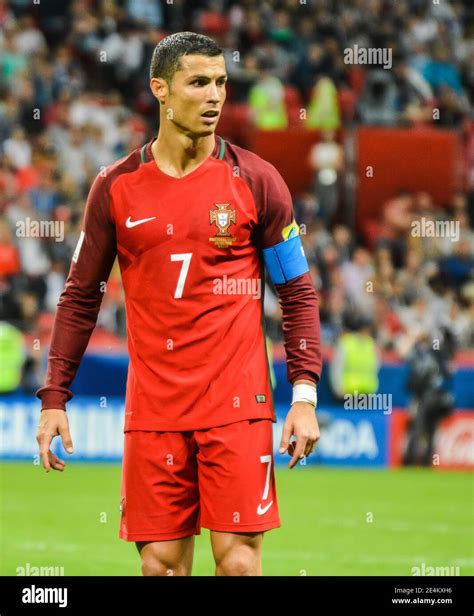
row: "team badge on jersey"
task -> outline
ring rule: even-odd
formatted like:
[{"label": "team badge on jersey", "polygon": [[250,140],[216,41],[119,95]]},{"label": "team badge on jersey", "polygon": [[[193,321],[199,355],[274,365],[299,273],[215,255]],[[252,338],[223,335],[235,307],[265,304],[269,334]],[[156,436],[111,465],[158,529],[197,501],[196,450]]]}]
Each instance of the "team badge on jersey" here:
[{"label": "team badge on jersey", "polygon": [[229,202],[224,204],[215,204],[216,210],[210,210],[210,225],[214,224],[217,226],[218,230],[215,236],[208,239],[209,241],[214,243],[218,248],[227,248],[237,239],[228,230],[231,224],[236,224],[236,210],[229,207]]}]

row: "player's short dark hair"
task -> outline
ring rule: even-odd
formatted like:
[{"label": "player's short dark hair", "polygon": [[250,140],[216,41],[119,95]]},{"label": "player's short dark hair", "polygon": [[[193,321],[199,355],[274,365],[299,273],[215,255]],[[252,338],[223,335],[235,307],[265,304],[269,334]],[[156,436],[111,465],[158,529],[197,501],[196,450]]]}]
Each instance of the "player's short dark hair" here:
[{"label": "player's short dark hair", "polygon": [[201,34],[186,31],[172,34],[161,40],[156,46],[152,56],[150,68],[150,78],[162,78],[170,84],[176,71],[180,69],[180,58],[184,55],[200,54],[210,56],[220,56],[223,52],[211,38]]}]

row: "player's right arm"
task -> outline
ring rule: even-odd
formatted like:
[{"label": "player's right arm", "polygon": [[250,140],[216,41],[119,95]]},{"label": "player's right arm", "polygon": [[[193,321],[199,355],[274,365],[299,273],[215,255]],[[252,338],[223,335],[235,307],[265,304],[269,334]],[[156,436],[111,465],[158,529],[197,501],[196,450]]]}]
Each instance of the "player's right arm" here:
[{"label": "player's right arm", "polygon": [[96,323],[107,281],[116,256],[116,237],[115,226],[110,209],[109,182],[107,175],[98,175],[95,180],[88,195],[83,222],[83,226],[73,258],[64,290],[60,297],[54,323],[48,359],[48,367],[45,385],[36,392],[36,396],[41,399],[41,415],[36,436],[43,466],[47,472],[52,469],[63,471],[65,463],[49,451],[53,437],[60,434],[65,450],[72,454],[73,448],[66,412],[66,402],[72,398],[71,385]]}]

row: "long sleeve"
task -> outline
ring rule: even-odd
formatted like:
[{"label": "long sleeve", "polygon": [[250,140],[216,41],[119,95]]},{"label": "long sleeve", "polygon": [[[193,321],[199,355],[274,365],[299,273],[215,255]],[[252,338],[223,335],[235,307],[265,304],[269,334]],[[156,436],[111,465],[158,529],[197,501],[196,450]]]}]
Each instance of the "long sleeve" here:
[{"label": "long sleeve", "polygon": [[36,396],[42,400],[42,409],[51,408],[65,408],[66,402],[72,398],[70,388],[96,323],[107,281],[116,256],[116,241],[115,226],[110,212],[109,193],[109,177],[98,175],[95,180],[89,193],[84,214],[83,227],[72,261],[65,288],[60,297],[54,323],[48,359],[48,367],[45,385],[36,392]]},{"label": "long sleeve", "polygon": [[[322,367],[322,357],[320,345],[320,324],[318,298],[309,272],[305,272],[282,284],[275,284],[282,312],[282,325],[287,362],[287,377],[290,382],[303,378],[317,382],[320,378]],[[264,193],[265,207],[265,215],[263,231],[263,248],[271,247],[299,235],[300,231],[295,219],[291,196],[287,186],[276,169],[268,163]]]},{"label": "long sleeve", "polygon": [[287,377],[289,382],[293,383],[298,379],[308,379],[317,383],[320,378],[322,367],[322,357],[320,347],[320,325],[318,299],[309,272],[282,285],[276,285],[277,291],[282,312],[282,325],[287,362]]}]

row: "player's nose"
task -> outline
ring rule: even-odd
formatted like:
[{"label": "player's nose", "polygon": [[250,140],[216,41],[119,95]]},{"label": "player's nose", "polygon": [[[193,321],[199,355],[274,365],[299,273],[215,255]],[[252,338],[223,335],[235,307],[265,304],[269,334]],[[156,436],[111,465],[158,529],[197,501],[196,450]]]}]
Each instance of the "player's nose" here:
[{"label": "player's nose", "polygon": [[217,104],[220,100],[220,96],[218,88],[215,82],[211,82],[209,85],[207,94],[208,94],[207,102]]}]

